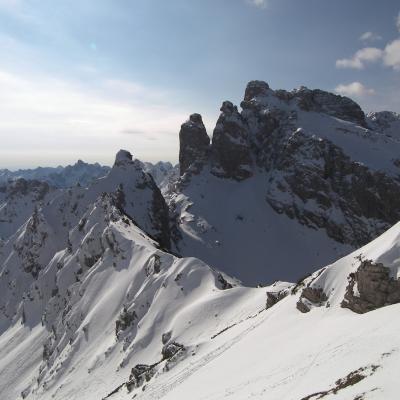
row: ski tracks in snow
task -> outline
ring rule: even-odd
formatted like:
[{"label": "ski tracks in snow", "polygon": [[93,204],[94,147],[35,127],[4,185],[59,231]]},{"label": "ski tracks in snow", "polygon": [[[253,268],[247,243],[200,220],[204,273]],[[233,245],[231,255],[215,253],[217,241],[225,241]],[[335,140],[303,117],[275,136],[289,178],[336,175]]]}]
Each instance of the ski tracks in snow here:
[{"label": "ski tracks in snow", "polygon": [[[238,334],[227,342],[206,354],[205,356],[195,361],[191,362],[177,373],[173,374],[165,380],[159,383],[156,382],[147,386],[145,392],[139,396],[139,399],[146,400],[160,399],[175,388],[181,384],[193,374],[210,363],[211,362],[244,338],[249,333],[269,319],[272,314],[267,312],[267,315]],[[241,322],[248,321],[246,319]]]}]

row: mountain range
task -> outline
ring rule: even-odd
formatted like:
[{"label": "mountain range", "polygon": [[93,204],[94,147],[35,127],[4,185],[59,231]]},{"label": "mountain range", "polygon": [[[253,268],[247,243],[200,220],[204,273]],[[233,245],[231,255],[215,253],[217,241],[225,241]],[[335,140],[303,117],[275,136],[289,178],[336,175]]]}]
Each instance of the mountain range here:
[{"label": "mountain range", "polygon": [[0,391],[2,399],[110,400],[141,399],[195,399],[348,400],[394,399],[398,397],[397,369],[400,364],[399,313],[400,207],[400,115],[388,112],[366,113],[352,100],[323,91],[302,88],[291,91],[273,90],[264,81],[249,82],[240,110],[228,100],[224,102],[211,140],[199,114],[192,114],[180,129],[179,167],[167,163],[147,164],[135,159],[128,150],[118,151],[113,167],[100,174],[98,164],[83,169],[97,171],[80,182],[76,174],[63,169],[63,184],[36,176],[18,175],[5,181],[0,188]]}]

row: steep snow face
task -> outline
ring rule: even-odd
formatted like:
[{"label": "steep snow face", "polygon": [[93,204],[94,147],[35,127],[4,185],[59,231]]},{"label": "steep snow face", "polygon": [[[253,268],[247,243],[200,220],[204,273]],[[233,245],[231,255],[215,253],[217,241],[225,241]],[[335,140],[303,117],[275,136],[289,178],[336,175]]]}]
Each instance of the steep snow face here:
[{"label": "steep snow face", "polygon": [[35,208],[47,203],[60,193],[46,183],[35,181],[28,181],[24,179],[19,179],[15,181],[9,182],[0,186],[0,239],[5,240],[15,233],[20,226],[31,216]]},{"label": "steep snow face", "polygon": [[[357,314],[342,306],[349,283],[365,259],[376,265],[382,263],[395,281],[399,271],[400,224],[390,230],[368,245],[333,264],[317,272],[290,289],[288,294],[270,308],[256,316],[223,332],[214,343],[210,341],[202,354],[189,361],[185,361],[147,385],[146,390],[138,395],[137,399],[184,399],[189,397],[195,399],[269,399],[273,400],[360,399],[396,399],[398,395],[397,375],[393,372],[400,364],[400,340],[398,333],[400,322],[397,316],[400,309],[400,304],[390,305],[362,315]],[[308,303],[309,312],[301,312],[298,305],[299,301]],[[114,395],[111,399],[121,400],[129,397]],[[375,277],[370,277],[369,284],[378,284]]]},{"label": "steep snow face", "polygon": [[207,261],[211,265],[249,284],[264,284],[278,280],[296,280],[325,264],[326,260],[333,261],[352,250],[351,246],[335,242],[321,229],[311,229],[284,215],[277,213],[267,202],[268,177],[261,173],[241,182],[217,178],[205,168],[201,174],[192,176],[186,187],[184,182],[178,192],[170,197],[171,210],[178,216],[179,230],[177,251],[185,255],[192,255]]},{"label": "steep snow face", "polygon": [[350,99],[318,90],[303,88],[290,92],[271,89],[265,82],[253,81],[247,86],[241,113],[229,102],[224,102],[206,160],[193,159],[194,168],[190,168],[165,192],[176,222],[174,229],[176,249],[184,255],[194,254],[212,265],[236,276],[244,282],[252,284],[283,278],[295,281],[316,266],[320,266],[332,261],[340,255],[367,243],[390,227],[400,219],[399,141],[393,136],[384,135],[381,131],[371,129],[370,117],[366,118],[360,107]]}]

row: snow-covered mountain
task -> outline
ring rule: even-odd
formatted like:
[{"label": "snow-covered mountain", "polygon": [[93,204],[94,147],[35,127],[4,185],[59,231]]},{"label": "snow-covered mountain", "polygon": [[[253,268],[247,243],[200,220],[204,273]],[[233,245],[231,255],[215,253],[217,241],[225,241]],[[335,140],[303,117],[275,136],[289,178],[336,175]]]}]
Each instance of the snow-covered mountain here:
[{"label": "snow-covered mountain", "polygon": [[169,162],[160,161],[154,164],[149,162],[143,162],[142,168],[145,172],[151,174],[155,182],[159,187],[161,191],[165,191],[171,183],[179,177],[179,165],[174,166]]},{"label": "snow-covered mountain", "polygon": [[[396,225],[372,243],[294,284],[277,282],[267,287],[247,288],[195,258],[179,258],[161,249],[159,243],[147,235],[143,229],[158,233],[155,228],[154,197],[160,193],[153,180],[127,152],[121,151],[109,175],[84,192],[64,194],[62,203],[56,198],[37,211],[4,247],[0,262],[0,390],[2,399],[113,400],[144,399],[259,399],[314,400],[319,398],[352,399],[395,399],[398,393],[397,370],[400,360],[400,346],[398,317],[400,296],[399,272],[400,246],[400,224]],[[63,207],[68,218],[61,222],[57,214]],[[64,236],[64,221],[68,235]]]},{"label": "snow-covered mountain", "polygon": [[[77,185],[87,187],[97,179],[106,175],[110,171],[110,167],[101,165],[97,163],[91,164],[79,160],[73,165],[69,165],[65,167],[60,166],[56,167],[40,167],[33,169],[21,169],[16,171],[12,171],[5,169],[0,169],[0,185],[4,186],[8,183],[15,181],[19,179],[32,180],[46,182],[51,186],[57,188],[69,188]],[[142,167],[145,172],[152,175],[157,185],[161,188],[167,186],[172,179],[176,179],[179,175],[179,166],[174,166],[169,162],[160,161],[154,164],[150,162],[142,162]]]},{"label": "snow-covered mountain", "polygon": [[293,280],[372,240],[400,219],[400,136],[396,135],[398,118],[393,114],[377,113],[366,116],[359,106],[350,99],[319,90],[311,90],[303,87],[292,91],[272,90],[266,82],[252,81],[247,86],[240,112],[229,100],[223,103],[211,142],[199,114],[193,114],[182,126],[180,133],[180,177],[166,195],[176,222],[174,229],[176,251],[185,256],[193,255],[247,283],[268,282],[278,279]]},{"label": "snow-covered mountain", "polygon": [[[189,399],[351,400],[398,399],[400,283],[400,224],[398,158],[400,142],[396,134],[395,121],[381,113],[365,115],[357,104],[345,98],[317,90],[273,91],[265,82],[253,81],[247,87],[241,114],[231,102],[224,102],[211,143],[199,114],[193,114],[180,130],[180,171],[165,162],[152,165],[134,159],[127,150],[120,150],[109,173],[84,187],[54,188],[47,183],[20,179],[0,187],[0,350],[0,400],[68,400]],[[246,283],[269,282],[268,286],[246,287],[236,277]],[[305,273],[296,283],[285,282]]]},{"label": "snow-covered mountain", "polygon": [[400,138],[400,114],[394,112],[386,111],[379,112],[372,112],[368,113],[366,117],[368,125],[373,129],[390,137],[399,140]]},{"label": "snow-covered mountain", "polygon": [[97,163],[93,164],[86,163],[79,159],[74,165],[69,165],[65,167],[60,166],[56,167],[40,167],[33,169],[29,169],[13,171],[6,169],[0,170],[0,183],[4,183],[22,178],[26,180],[35,180],[45,182],[54,187],[61,188],[66,188],[78,185],[86,187],[95,180],[106,175],[110,169],[109,167],[101,165]]},{"label": "snow-covered mountain", "polygon": [[58,191],[44,182],[32,180],[26,180],[22,178],[4,184],[0,184],[0,239],[6,239],[16,232],[19,227],[30,217],[35,209],[48,202],[57,195]]}]

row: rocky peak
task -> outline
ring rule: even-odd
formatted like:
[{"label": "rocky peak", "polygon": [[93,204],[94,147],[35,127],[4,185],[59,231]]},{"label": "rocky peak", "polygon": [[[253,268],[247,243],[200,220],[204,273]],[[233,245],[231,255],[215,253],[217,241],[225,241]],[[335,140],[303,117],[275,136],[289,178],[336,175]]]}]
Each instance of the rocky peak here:
[{"label": "rocky peak", "polygon": [[296,99],[300,108],[305,111],[311,111],[324,113],[341,119],[346,121],[353,122],[365,127],[366,126],[365,115],[360,106],[352,100],[346,97],[338,95],[318,89],[312,90],[303,86],[295,90],[292,93]]},{"label": "rocky peak", "polygon": [[220,109],[221,112],[226,116],[232,116],[230,115],[238,116],[239,114],[236,106],[234,106],[232,102],[228,101],[224,101]]},{"label": "rocky peak", "polygon": [[179,162],[180,164],[180,175],[183,175],[192,165],[196,170],[195,166],[199,167],[207,160],[209,151],[210,140],[200,114],[195,113],[191,115],[187,121],[181,125],[181,129],[179,134],[180,144]]},{"label": "rocky peak", "polygon": [[131,163],[133,158],[132,154],[128,151],[122,149],[118,151],[116,155],[114,166],[119,166]]},{"label": "rocky peak", "polygon": [[221,114],[214,129],[212,143],[213,166],[212,173],[217,176],[239,180],[246,179],[252,175],[252,160],[248,136],[248,129],[236,107],[229,101],[224,101],[221,107]]},{"label": "rocky peak", "polygon": [[244,101],[249,101],[257,97],[264,96],[268,93],[269,87],[269,86],[266,82],[258,80],[253,80],[248,83],[245,92]]}]

